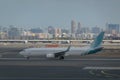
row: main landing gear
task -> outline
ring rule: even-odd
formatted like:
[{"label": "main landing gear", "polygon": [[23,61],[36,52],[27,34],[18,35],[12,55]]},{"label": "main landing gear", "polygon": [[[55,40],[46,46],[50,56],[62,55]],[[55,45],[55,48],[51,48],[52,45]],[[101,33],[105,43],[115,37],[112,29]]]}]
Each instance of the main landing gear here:
[{"label": "main landing gear", "polygon": [[60,56],[59,59],[59,60],[63,60],[64,58],[64,56]]}]

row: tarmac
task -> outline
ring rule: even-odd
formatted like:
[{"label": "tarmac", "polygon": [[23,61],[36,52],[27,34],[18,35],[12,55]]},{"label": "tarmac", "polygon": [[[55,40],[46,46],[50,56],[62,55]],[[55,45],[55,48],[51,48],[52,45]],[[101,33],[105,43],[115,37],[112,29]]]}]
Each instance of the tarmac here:
[{"label": "tarmac", "polygon": [[[0,54],[3,55],[0,59],[0,80],[120,80],[120,63],[119,50],[114,52],[115,51],[111,52],[111,50],[105,50],[102,52],[98,54],[85,56],[75,56],[65,57],[65,59],[63,60],[55,60],[43,58],[30,58],[30,60],[25,60],[27,59],[17,53],[22,49],[16,48],[18,49],[8,48],[0,48]],[[109,56],[108,54],[109,52]]]}]

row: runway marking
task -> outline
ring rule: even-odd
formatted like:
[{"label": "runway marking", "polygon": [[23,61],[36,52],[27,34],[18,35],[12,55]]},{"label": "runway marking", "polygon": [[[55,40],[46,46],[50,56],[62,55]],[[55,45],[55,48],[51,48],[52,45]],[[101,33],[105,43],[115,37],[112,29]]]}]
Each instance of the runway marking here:
[{"label": "runway marking", "polygon": [[92,70],[88,72],[92,75],[96,75],[95,74]]},{"label": "runway marking", "polygon": [[120,75],[116,74],[106,73],[105,71],[101,71],[101,73],[106,75],[110,77],[114,77],[112,76],[116,77],[120,77]]},{"label": "runway marking", "polygon": [[88,72],[92,75],[101,77],[99,76],[103,77],[101,76],[104,76],[99,73],[98,72],[97,70],[91,70]]},{"label": "runway marking", "polygon": [[87,60],[94,61],[98,60],[103,61],[109,61],[114,60],[112,61],[119,60],[120,60],[120,59],[64,59],[67,60],[74,60],[72,61],[77,60]]},{"label": "runway marking", "polygon": [[120,70],[120,67],[85,67],[82,69],[88,70],[86,69],[90,70],[88,69],[92,70],[90,69],[95,70],[105,70],[103,69],[108,70]]}]

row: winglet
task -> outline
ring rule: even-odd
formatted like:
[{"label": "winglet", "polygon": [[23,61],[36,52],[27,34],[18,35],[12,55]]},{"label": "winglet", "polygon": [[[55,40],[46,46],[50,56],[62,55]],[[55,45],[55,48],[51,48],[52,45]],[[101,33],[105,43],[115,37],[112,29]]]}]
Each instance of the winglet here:
[{"label": "winglet", "polygon": [[92,48],[99,47],[101,44],[104,37],[104,33],[106,32],[102,31],[94,40],[91,45]]}]

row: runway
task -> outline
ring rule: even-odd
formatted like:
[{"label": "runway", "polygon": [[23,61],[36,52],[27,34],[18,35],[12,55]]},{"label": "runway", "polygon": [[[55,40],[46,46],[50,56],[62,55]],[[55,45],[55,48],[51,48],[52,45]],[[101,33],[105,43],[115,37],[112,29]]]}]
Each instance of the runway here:
[{"label": "runway", "polygon": [[[0,59],[0,80],[120,80],[120,60],[119,49],[117,52],[116,50],[112,51],[106,50],[99,54],[84,56],[80,56],[82,57],[77,56],[65,57],[65,59],[63,60],[55,60],[43,58],[30,58],[30,60],[25,60],[27,59],[19,55],[16,51],[20,51],[22,49],[9,49],[8,47],[7,52],[5,52],[6,50],[3,48],[0,49],[1,50],[0,52],[3,56]],[[111,52],[113,53],[110,53]],[[111,54],[108,54],[109,53]]]},{"label": "runway", "polygon": [[0,58],[0,80],[34,80],[119,80],[120,78],[120,59],[118,58],[119,59],[113,58],[115,59],[110,59],[106,57],[106,59],[74,59],[56,60],[49,60],[45,59],[33,58],[29,60],[27,60],[24,58]]}]

